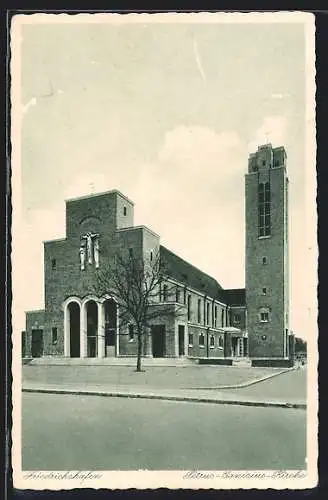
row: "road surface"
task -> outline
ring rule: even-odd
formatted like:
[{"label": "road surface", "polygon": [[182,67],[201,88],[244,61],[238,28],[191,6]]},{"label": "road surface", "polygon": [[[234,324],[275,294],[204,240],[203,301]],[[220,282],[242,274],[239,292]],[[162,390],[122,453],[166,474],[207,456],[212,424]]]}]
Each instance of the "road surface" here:
[{"label": "road surface", "polygon": [[139,469],[162,470],[178,470],[299,469],[305,468],[306,446],[306,412],[302,410],[218,405],[210,404],[112,398],[88,396],[22,393],[22,450],[23,470],[124,470]]}]

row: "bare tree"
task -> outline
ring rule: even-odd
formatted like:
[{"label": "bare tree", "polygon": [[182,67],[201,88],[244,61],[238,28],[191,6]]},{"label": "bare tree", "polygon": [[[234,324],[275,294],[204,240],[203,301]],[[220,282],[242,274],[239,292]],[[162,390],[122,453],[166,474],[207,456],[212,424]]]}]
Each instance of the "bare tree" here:
[{"label": "bare tree", "polygon": [[136,329],[137,341],[137,361],[136,372],[142,371],[141,362],[145,337],[153,321],[159,317],[163,318],[173,314],[173,310],[175,315],[182,314],[185,306],[176,304],[174,309],[167,304],[161,305],[161,302],[169,302],[175,295],[176,286],[167,281],[164,264],[161,260],[159,252],[148,260],[134,255],[132,251],[126,252],[122,251],[116,253],[110,263],[98,270],[96,282],[96,292],[100,295],[109,294],[116,302],[119,309],[119,320],[120,328],[132,323]]}]

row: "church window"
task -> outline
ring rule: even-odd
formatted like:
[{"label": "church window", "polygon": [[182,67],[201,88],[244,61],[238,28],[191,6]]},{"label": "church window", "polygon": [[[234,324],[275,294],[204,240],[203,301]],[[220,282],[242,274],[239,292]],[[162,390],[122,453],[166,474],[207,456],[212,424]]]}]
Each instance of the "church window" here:
[{"label": "church window", "polygon": [[52,327],[52,344],[55,345],[57,344],[58,336],[57,331],[57,327]]},{"label": "church window", "polygon": [[188,337],[188,341],[189,347],[192,347],[193,345],[193,334],[189,334]]},{"label": "church window", "polygon": [[214,326],[217,327],[217,307],[215,304],[214,311]]},{"label": "church window", "polygon": [[129,340],[129,341],[133,341],[134,339],[134,326],[133,324],[129,324],[128,326]]},{"label": "church window", "polygon": [[189,322],[191,318],[191,295],[188,295],[187,304],[187,316]]},{"label": "church window", "polygon": [[199,334],[199,345],[200,347],[204,347],[205,345],[205,337],[203,333]]},{"label": "church window", "polygon": [[52,266],[52,270],[56,270],[57,264],[56,259],[52,259],[51,264]]},{"label": "church window", "polygon": [[127,214],[127,209],[125,205],[123,208],[123,215],[126,216]]},{"label": "church window", "polygon": [[259,316],[260,322],[265,323],[269,322],[270,318],[269,311],[267,308],[262,308],[261,307]]},{"label": "church window", "polygon": [[223,336],[219,336],[218,343],[219,347],[222,348],[223,348],[224,340],[223,341]]},{"label": "church window", "polygon": [[224,324],[225,313],[224,309],[222,309],[221,314],[221,325],[223,328]]},{"label": "church window", "polygon": [[153,253],[151,250],[150,255],[150,261],[154,260],[153,259]]},{"label": "church window", "polygon": [[197,319],[198,323],[201,323],[201,301],[202,300],[198,299],[197,310]]},{"label": "church window", "polygon": [[236,324],[240,324],[241,318],[240,314],[235,314],[234,317],[234,323]]},{"label": "church window", "polygon": [[214,335],[211,335],[210,338],[210,348],[214,348],[215,346],[215,339]]},{"label": "church window", "polygon": [[209,324],[210,318],[210,305],[208,302],[206,305],[206,323]]},{"label": "church window", "polygon": [[260,183],[258,187],[258,228],[259,232],[258,233],[259,237],[270,236],[271,234],[271,201],[270,182]]}]

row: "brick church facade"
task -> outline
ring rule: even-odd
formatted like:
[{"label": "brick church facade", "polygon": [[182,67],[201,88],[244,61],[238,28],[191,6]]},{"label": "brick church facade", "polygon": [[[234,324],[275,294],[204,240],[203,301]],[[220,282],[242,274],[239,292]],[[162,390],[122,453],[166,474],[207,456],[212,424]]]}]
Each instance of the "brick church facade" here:
[{"label": "brick church facade", "polygon": [[284,148],[274,148],[268,143],[249,156],[249,167],[246,176],[246,289],[225,289],[212,277],[204,273],[161,245],[159,236],[145,226],[134,226],[134,203],[117,190],[66,200],[66,238],[44,242],[45,309],[26,312],[26,329],[23,333],[23,355],[30,357],[50,356],[54,357],[97,358],[137,356],[137,341],[133,324],[120,324],[119,306],[111,296],[94,294],[96,273],[114,259],[118,252],[129,250],[146,262],[158,254],[166,269],[165,281],[154,307],[166,309],[165,315],[158,314],[148,329],[143,344],[143,356],[156,357],[184,357],[222,360],[249,357],[255,360],[285,360],[289,359],[288,276],[288,214],[286,156]]}]

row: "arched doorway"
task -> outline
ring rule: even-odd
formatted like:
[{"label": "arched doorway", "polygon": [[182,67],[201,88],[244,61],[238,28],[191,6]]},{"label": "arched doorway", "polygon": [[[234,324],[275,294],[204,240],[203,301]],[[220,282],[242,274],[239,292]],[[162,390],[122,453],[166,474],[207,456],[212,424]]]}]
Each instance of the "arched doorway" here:
[{"label": "arched doorway", "polygon": [[87,325],[87,357],[97,357],[97,344],[98,322],[98,304],[93,300],[89,300],[86,305]]},{"label": "arched doorway", "polygon": [[117,321],[117,307],[116,302],[112,299],[106,299],[104,303],[105,331],[105,357],[111,357],[116,355],[116,343]]},{"label": "arched doorway", "polygon": [[79,304],[75,302],[71,302],[68,306],[69,333],[70,335],[70,357],[80,357],[80,308]]}]

